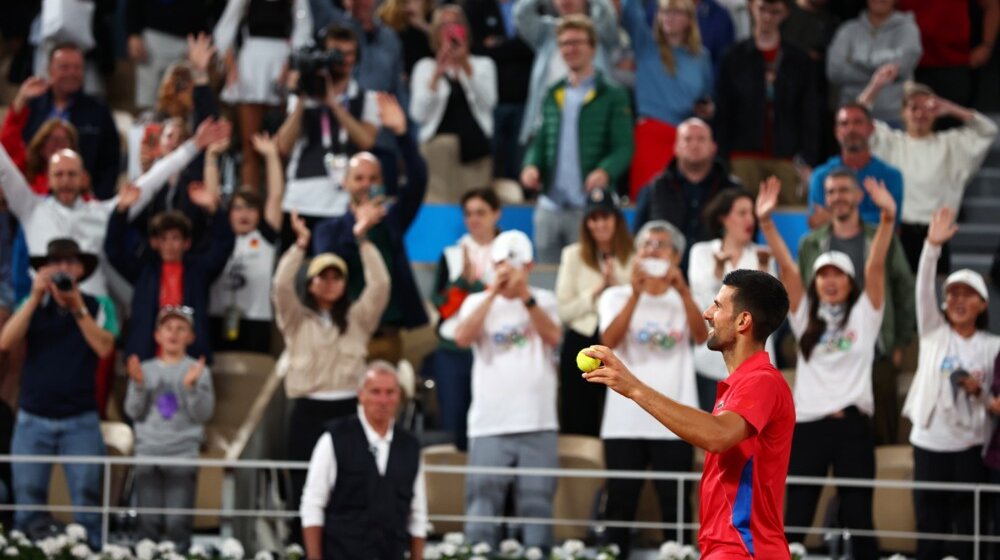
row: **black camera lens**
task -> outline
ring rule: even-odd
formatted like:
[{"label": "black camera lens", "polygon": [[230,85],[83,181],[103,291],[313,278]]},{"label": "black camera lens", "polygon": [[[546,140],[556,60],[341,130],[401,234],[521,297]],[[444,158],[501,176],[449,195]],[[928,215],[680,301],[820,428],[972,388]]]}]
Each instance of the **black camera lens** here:
[{"label": "black camera lens", "polygon": [[52,275],[51,280],[58,290],[64,292],[72,291],[74,283],[72,277],[68,274],[64,272],[58,272]]}]

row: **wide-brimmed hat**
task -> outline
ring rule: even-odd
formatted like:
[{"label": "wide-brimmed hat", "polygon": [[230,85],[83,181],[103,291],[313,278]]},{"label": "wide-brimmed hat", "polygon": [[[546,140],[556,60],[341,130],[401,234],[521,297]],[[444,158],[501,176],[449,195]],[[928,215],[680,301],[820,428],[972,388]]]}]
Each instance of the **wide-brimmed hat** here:
[{"label": "wide-brimmed hat", "polygon": [[34,256],[29,258],[30,266],[36,270],[46,265],[53,260],[59,260],[71,258],[75,258],[79,260],[83,266],[85,272],[75,281],[82,282],[92,274],[96,269],[98,265],[98,258],[95,254],[83,252],[75,240],[68,238],[59,238],[49,241],[47,247],[47,254],[44,256]]}]

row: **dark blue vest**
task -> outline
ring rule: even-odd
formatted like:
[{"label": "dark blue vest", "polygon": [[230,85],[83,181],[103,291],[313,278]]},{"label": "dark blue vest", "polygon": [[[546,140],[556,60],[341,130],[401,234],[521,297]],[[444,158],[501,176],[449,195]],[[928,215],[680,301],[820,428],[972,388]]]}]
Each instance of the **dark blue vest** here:
[{"label": "dark blue vest", "polygon": [[327,431],[331,434],[337,466],[336,482],[329,497],[325,514],[323,553],[325,559],[348,560],[400,560],[409,548],[410,538],[408,528],[415,478],[419,469],[420,449],[418,440],[409,432],[399,426],[395,426],[385,476],[379,474],[373,451],[370,447],[361,423],[357,416],[335,420],[327,425]]},{"label": "dark blue vest", "polygon": [[[96,410],[95,377],[98,357],[87,343],[76,320],[68,310],[60,307],[51,298],[36,309],[30,321],[26,335],[27,353],[22,376],[19,406],[32,414],[52,418],[65,418]],[[83,295],[84,302],[92,317],[97,317],[99,305],[96,299],[88,295]]]}]

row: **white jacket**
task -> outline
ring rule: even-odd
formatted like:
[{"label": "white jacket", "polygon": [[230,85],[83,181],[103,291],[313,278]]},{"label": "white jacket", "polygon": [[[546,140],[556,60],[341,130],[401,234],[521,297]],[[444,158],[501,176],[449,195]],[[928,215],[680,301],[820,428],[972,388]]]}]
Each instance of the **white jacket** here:
[{"label": "white jacket", "polygon": [[[449,82],[443,78],[439,80],[434,91],[430,90],[430,82],[436,68],[435,58],[426,57],[418,61],[413,70],[410,80],[411,93],[410,116],[420,125],[419,140],[424,143],[434,137],[445,112],[451,91]],[[497,72],[495,62],[488,57],[470,56],[471,77],[462,72],[457,72],[457,80],[462,86],[472,114],[487,138],[491,138],[493,134],[493,112],[497,102]]]},{"label": "white jacket", "polygon": [[[932,415],[942,386],[938,365],[946,358],[951,328],[940,311],[935,291],[935,280],[937,263],[941,248],[925,242],[918,266],[916,281],[916,305],[919,340],[919,353],[917,370],[905,402],[902,413],[916,426],[928,427],[932,419],[941,415]],[[983,445],[987,443],[991,426],[991,420],[987,407],[992,381],[992,371],[988,371],[980,396],[982,404],[970,418],[969,429],[981,435]],[[992,364],[1000,349],[1000,336],[987,333],[979,333],[986,337],[985,354],[976,361]]]}]

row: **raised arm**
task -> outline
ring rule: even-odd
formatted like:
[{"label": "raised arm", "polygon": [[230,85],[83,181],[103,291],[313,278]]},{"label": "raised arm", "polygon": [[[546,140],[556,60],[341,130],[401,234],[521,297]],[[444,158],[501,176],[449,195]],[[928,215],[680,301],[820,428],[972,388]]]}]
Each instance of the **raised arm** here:
[{"label": "raised arm", "polygon": [[955,222],[956,214],[952,209],[945,207],[936,211],[932,216],[927,235],[917,268],[916,283],[916,301],[917,329],[921,336],[945,325],[945,320],[940,311],[939,303],[935,289],[935,284],[937,265],[942,246],[950,240],[958,230],[958,226]]},{"label": "raised arm", "polygon": [[305,252],[309,245],[311,234],[303,219],[298,216],[297,212],[293,212],[291,218],[291,226],[296,235],[296,241],[282,256],[275,271],[272,286],[272,297],[276,322],[280,330],[286,335],[295,329],[306,314],[306,308],[299,298],[295,288],[296,276],[304,260]]},{"label": "raised arm", "polygon": [[386,266],[382,256],[374,244],[366,239],[359,239],[359,249],[365,282],[365,286],[358,299],[352,306],[350,310],[351,322],[357,322],[366,333],[372,333],[377,329],[390,296],[391,280]]},{"label": "raised arm", "polygon": [[755,210],[760,228],[780,268],[779,278],[786,288],[789,298],[791,312],[795,312],[801,302],[804,290],[798,267],[772,219],[772,211],[776,208],[781,187],[780,181],[776,177],[771,176],[761,184],[759,193],[756,202]]},{"label": "raised arm", "polygon": [[521,37],[537,52],[541,47],[548,35],[553,32],[556,24],[555,20],[552,16],[540,14],[539,9],[542,0],[519,0],[514,7],[514,16],[517,30]]},{"label": "raised arm", "polygon": [[25,178],[9,155],[4,146],[0,145],[0,188],[11,212],[23,223],[34,209],[44,198],[32,191]]},{"label": "raised arm", "polygon": [[887,85],[895,81],[898,76],[899,69],[897,65],[893,63],[889,63],[882,66],[872,75],[867,85],[858,96],[857,101],[869,108],[873,106],[875,99],[881,90]]},{"label": "raised arm", "polygon": [[280,154],[286,156],[290,153],[301,134],[304,111],[305,110],[303,97],[299,94],[295,99],[292,111],[290,111],[276,133],[275,138]]},{"label": "raised arm", "polygon": [[896,214],[896,204],[892,195],[886,187],[884,183],[868,176],[864,182],[864,187],[873,201],[881,210],[880,221],[873,240],[865,267],[865,292],[875,309],[882,309],[885,287],[885,262],[889,247],[893,237]]},{"label": "raised arm", "polygon": [[264,157],[266,169],[266,187],[267,191],[262,219],[275,231],[280,231],[283,217],[281,205],[285,186],[285,176],[276,140],[265,132],[253,135],[252,141],[255,151]]}]

